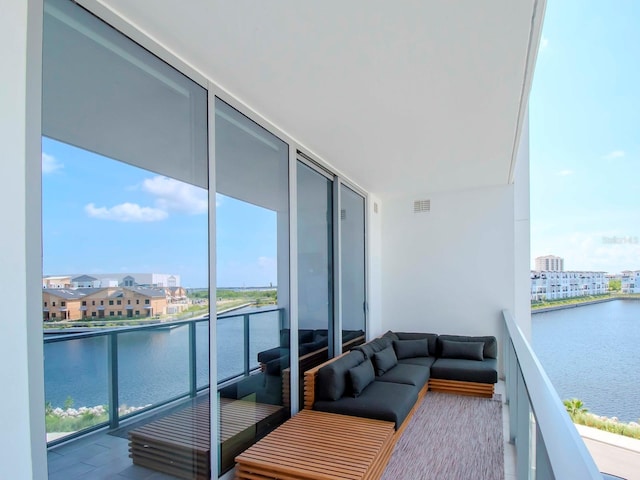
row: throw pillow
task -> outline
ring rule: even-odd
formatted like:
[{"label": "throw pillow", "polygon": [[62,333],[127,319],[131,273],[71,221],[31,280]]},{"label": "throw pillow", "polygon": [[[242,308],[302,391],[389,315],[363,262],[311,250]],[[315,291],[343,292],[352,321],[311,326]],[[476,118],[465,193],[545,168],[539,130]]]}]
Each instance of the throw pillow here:
[{"label": "throw pillow", "polygon": [[393,341],[393,346],[398,359],[421,357],[425,357],[429,356],[429,349],[428,340],[426,339],[406,340]]},{"label": "throw pillow", "polygon": [[394,350],[392,346],[390,346],[373,355],[376,371],[376,376],[381,376],[392,368],[397,364],[397,358]]},{"label": "throw pillow", "polygon": [[357,366],[349,369],[349,373],[351,381],[353,397],[358,397],[369,384],[374,381],[375,377],[373,366],[370,360],[367,359]]},{"label": "throw pillow", "polygon": [[441,357],[444,358],[463,359],[480,361],[484,360],[483,352],[484,346],[484,342],[462,342],[447,340],[442,340],[442,352]]}]

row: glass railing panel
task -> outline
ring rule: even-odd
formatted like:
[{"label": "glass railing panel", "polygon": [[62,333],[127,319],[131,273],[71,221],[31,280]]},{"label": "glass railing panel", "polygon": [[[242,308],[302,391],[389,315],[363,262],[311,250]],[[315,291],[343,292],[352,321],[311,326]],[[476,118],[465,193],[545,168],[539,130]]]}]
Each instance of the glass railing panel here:
[{"label": "glass railing panel", "polygon": [[260,367],[260,363],[258,359],[259,352],[279,347],[280,343],[280,310],[272,310],[267,312],[257,313],[250,316],[249,329],[249,364],[250,370],[254,370]]},{"label": "glass railing panel", "polygon": [[219,383],[244,374],[244,319],[242,315],[236,315],[232,316],[220,316],[216,321],[216,343],[217,365],[217,377]]},{"label": "glass railing panel", "polygon": [[197,322],[195,325],[196,333],[196,367],[197,389],[199,390],[208,387],[210,379],[209,378],[209,338],[210,334],[209,329],[209,320]]},{"label": "glass railing panel", "polygon": [[107,348],[106,336],[98,337],[72,339],[44,344],[45,398],[46,406],[45,419],[46,423],[47,441],[50,442],[98,425],[107,423],[109,419]]},{"label": "glass railing panel", "polygon": [[118,333],[118,370],[119,413],[122,417],[136,410],[163,403],[189,393],[189,337],[188,324],[157,327],[135,331]]}]

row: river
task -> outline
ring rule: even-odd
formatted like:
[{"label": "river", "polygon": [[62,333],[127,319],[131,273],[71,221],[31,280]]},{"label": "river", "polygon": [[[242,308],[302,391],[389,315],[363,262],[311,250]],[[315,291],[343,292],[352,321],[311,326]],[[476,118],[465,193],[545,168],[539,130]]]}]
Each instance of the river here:
[{"label": "river", "polygon": [[[178,327],[129,332],[118,334],[118,389],[120,405],[138,407],[161,402],[189,392],[188,325]],[[63,407],[70,397],[74,407],[108,405],[108,352],[106,335],[91,338],[44,344],[45,398],[53,407]],[[217,319],[217,348],[218,378],[222,379],[241,374],[244,369],[244,316]],[[257,353],[279,345],[280,320],[278,311],[270,311],[256,314],[260,309],[242,309],[232,313],[253,313],[250,317],[250,368],[258,367]],[[196,323],[196,351],[197,388],[207,386],[209,379],[209,322]]]},{"label": "river", "polygon": [[640,301],[628,300],[618,300],[609,302],[541,313],[532,314],[532,345],[561,399],[579,398],[592,413],[609,417],[616,417],[625,422],[633,421],[640,422]]}]

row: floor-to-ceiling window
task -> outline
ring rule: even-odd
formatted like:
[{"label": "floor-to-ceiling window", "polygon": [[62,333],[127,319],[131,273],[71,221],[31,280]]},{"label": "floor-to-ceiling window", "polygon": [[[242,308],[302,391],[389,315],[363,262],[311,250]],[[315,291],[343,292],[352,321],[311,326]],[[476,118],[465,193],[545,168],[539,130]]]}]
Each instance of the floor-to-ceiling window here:
[{"label": "floor-to-ceiling window", "polygon": [[340,188],[340,252],[341,288],[340,297],[341,301],[342,337],[343,343],[359,336],[366,330],[366,266],[365,209],[365,198],[347,185],[341,183]]},{"label": "floor-to-ceiling window", "polygon": [[[305,160],[301,159],[297,162],[297,167],[298,283],[298,312],[300,371],[300,379],[305,371],[325,361],[333,354],[334,338],[334,325],[333,230],[333,175]],[[304,390],[300,387],[300,401],[302,406]]]},{"label": "floor-to-ceiling window", "polygon": [[220,432],[220,471],[224,472],[234,465],[234,457],[288,417],[290,401],[289,256],[289,148],[287,144],[221,100],[216,99],[215,108],[216,212],[216,262],[218,313],[216,324]]},{"label": "floor-to-ceiling window", "polygon": [[[159,420],[147,414],[164,406],[163,416],[183,414],[181,428],[200,442],[209,442],[209,422],[201,422],[194,410],[202,401],[208,406],[209,360],[208,280],[209,276],[207,90],[69,0],[46,0],[43,37],[42,171],[43,227],[43,314],[47,440],[51,448],[49,471],[52,478],[109,478],[147,467],[175,474],[202,474],[202,466],[194,461],[196,448],[185,447],[180,472],[162,464],[162,456],[151,458],[148,450],[133,443],[129,459],[128,434]],[[108,433],[101,432],[82,448],[54,447],[61,441],[104,425]],[[157,431],[156,439],[145,437],[146,445],[160,445],[170,434]]]}]

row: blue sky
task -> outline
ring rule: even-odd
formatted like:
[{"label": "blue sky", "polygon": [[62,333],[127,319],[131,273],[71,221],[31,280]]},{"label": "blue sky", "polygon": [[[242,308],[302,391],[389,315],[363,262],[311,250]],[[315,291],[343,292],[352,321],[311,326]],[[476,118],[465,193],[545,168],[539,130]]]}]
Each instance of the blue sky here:
[{"label": "blue sky", "polygon": [[565,257],[565,270],[596,270],[614,273],[626,269],[640,269],[640,72],[640,1],[604,1],[548,0],[541,44],[530,99],[531,244],[532,264],[536,256],[551,254]]},{"label": "blue sky", "polygon": [[[181,285],[188,287],[206,287],[208,283],[208,196],[205,190],[52,140],[43,138],[43,274],[142,272],[181,274]],[[277,283],[276,252],[276,216],[274,212],[220,195],[216,197],[218,229],[218,286],[263,286]]]}]

